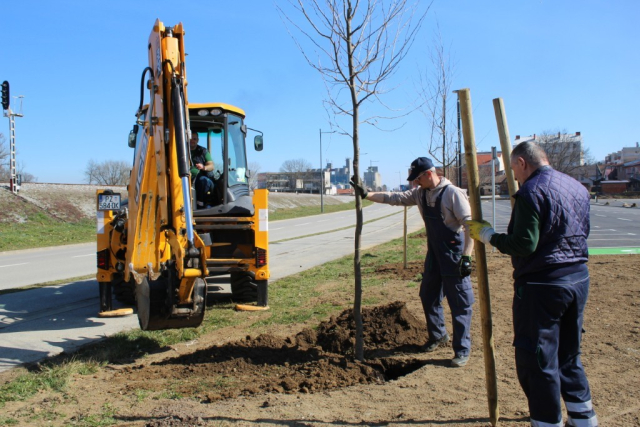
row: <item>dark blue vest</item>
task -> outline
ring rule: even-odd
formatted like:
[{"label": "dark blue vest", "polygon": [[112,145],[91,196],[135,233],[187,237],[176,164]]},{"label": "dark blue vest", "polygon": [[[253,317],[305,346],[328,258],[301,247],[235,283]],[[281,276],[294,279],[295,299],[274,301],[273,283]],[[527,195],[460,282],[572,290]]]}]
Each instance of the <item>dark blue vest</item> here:
[{"label": "dark blue vest", "polygon": [[[588,191],[579,182],[565,174],[559,172],[548,166],[542,166],[534,172],[513,197],[522,198],[538,213],[540,222],[540,234],[537,248],[531,255],[524,257],[512,257],[512,264],[514,268],[514,278],[531,275],[544,275],[544,270],[555,269],[573,264],[584,263],[588,260],[587,238],[590,231],[590,220],[589,216],[590,208]],[[514,211],[508,229],[509,234],[513,233]]]},{"label": "dark blue vest", "polygon": [[439,266],[440,270],[442,276],[451,276],[460,277],[459,266],[464,247],[464,232],[457,233],[448,228],[445,224],[442,212],[442,199],[449,185],[445,185],[442,189],[436,200],[434,208],[429,206],[426,200],[427,191],[423,200],[423,217],[425,224],[427,233],[428,259],[435,259]]}]

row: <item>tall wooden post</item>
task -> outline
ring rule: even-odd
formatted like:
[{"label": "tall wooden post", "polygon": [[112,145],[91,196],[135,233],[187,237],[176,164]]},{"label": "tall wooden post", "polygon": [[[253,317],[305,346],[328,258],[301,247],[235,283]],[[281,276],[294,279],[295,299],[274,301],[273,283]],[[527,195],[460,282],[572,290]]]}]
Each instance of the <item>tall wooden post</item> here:
[{"label": "tall wooden post", "polygon": [[[493,426],[497,425],[499,414],[495,354],[488,274],[485,245],[481,242],[475,241],[475,250],[479,300],[481,315],[484,360],[485,366],[485,375],[490,421]],[[461,114],[468,179],[469,196],[473,220],[482,221],[481,201],[479,191],[479,178],[472,112],[472,107],[469,88],[458,90],[460,100]]]},{"label": "tall wooden post", "polygon": [[403,268],[407,270],[407,233],[408,229],[407,224],[407,206],[405,206],[404,209],[404,217],[403,238]]},{"label": "tall wooden post", "polygon": [[[508,184],[509,194],[511,196],[517,192],[518,188],[518,184],[515,179],[510,163],[511,159],[511,144],[506,114],[504,107],[503,101],[500,97],[493,100],[494,109],[497,125],[506,175]],[[510,198],[512,208],[514,207],[515,199]]]}]

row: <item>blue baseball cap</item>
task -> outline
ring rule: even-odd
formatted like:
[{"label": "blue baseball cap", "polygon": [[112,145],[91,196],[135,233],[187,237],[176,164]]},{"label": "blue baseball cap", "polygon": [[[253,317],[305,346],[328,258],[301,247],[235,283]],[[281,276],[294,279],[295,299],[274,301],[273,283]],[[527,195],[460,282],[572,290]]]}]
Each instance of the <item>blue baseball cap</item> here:
[{"label": "blue baseball cap", "polygon": [[432,162],[429,158],[423,157],[419,157],[411,163],[410,173],[406,181],[412,181],[416,179],[421,173],[425,171],[433,168],[434,166]]}]

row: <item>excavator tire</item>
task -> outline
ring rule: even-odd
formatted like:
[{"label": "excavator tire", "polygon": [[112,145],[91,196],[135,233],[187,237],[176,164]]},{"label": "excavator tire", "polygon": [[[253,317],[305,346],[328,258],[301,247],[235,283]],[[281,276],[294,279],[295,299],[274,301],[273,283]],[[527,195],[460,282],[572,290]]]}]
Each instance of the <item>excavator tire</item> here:
[{"label": "excavator tire", "polygon": [[233,301],[240,302],[256,302],[258,297],[258,287],[253,278],[249,275],[241,273],[230,273],[230,281]]},{"label": "excavator tire", "polygon": [[197,278],[194,289],[194,307],[191,316],[170,317],[170,309],[167,305],[167,300],[168,280],[163,278],[150,282],[144,277],[142,282],[136,286],[136,294],[139,325],[142,330],[154,330],[175,329],[193,327],[197,327],[201,324],[204,317],[206,304],[206,283],[202,278]]},{"label": "excavator tire", "polygon": [[118,301],[126,305],[130,305],[132,306],[136,305],[136,290],[135,283],[132,278],[131,282],[126,282],[120,277],[119,279],[115,279],[112,283],[112,290],[114,298]]}]

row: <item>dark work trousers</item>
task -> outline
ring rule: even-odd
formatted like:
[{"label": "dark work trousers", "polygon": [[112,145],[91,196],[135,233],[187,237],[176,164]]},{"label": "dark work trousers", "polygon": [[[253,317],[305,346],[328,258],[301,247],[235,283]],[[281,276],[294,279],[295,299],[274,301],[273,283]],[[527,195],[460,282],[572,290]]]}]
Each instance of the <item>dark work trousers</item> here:
[{"label": "dark work trousers", "polygon": [[531,422],[535,426],[562,426],[561,398],[564,400],[569,417],[568,426],[598,426],[597,418],[593,409],[588,381],[580,360],[580,348],[584,311],[587,300],[590,280],[587,268],[585,264],[580,271],[560,278],[535,282],[523,280],[516,281],[513,304],[514,336],[516,367],[519,381],[528,400]]},{"label": "dark work trousers", "polygon": [[426,319],[429,338],[433,340],[442,338],[446,333],[442,302],[443,296],[446,296],[452,317],[453,333],[453,340],[452,345],[456,356],[462,356],[469,355],[471,347],[471,339],[470,330],[474,297],[469,276],[461,277],[459,273],[459,265],[464,246],[464,232],[457,233],[449,229],[444,222],[441,209],[441,200],[446,191],[446,186],[437,199],[434,207],[428,207],[425,200],[423,208],[424,219],[427,231],[427,255],[425,261],[423,277],[420,290],[420,296]]},{"label": "dark work trousers", "polygon": [[196,192],[196,209],[202,209],[211,204],[213,196],[214,185],[212,180],[203,172],[199,172],[195,179],[194,183]]}]

